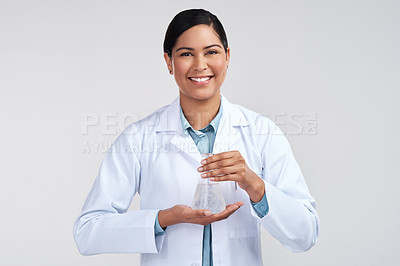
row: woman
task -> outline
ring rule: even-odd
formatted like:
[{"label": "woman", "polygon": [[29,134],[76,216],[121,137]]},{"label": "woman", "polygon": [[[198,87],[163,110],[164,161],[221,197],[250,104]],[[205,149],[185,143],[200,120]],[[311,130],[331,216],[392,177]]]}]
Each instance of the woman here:
[{"label": "woman", "polygon": [[[260,241],[260,224],[287,248],[295,252],[306,251],[314,245],[318,237],[319,220],[315,208],[315,203],[309,192],[299,167],[283,134],[270,120],[244,108],[230,103],[219,93],[228,68],[230,53],[225,32],[218,18],[209,12],[201,9],[191,9],[177,14],[168,27],[164,43],[164,56],[169,71],[174,77],[179,88],[179,96],[173,103],[158,110],[146,118],[131,125],[117,138],[103,160],[98,175],[81,213],[74,226],[74,237],[79,250],[84,255],[115,252],[141,252],[141,265],[262,265]],[[217,214],[211,214],[209,210],[195,210],[190,207],[199,176],[219,182],[227,205],[225,210]],[[135,192],[140,193],[140,210],[127,212]],[[200,153],[216,154],[202,161]]]}]

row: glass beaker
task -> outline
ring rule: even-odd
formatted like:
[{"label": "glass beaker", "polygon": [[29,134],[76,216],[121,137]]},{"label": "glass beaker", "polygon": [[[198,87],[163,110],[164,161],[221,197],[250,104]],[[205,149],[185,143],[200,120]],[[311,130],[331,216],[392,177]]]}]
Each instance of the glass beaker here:
[{"label": "glass beaker", "polygon": [[[200,177],[200,179],[197,185],[194,197],[192,203],[192,209],[206,209],[210,210],[212,214],[219,213],[226,209],[224,198],[218,182],[209,181],[209,177],[204,179]],[[213,154],[208,153],[206,154],[202,154],[202,160],[213,155]]]}]

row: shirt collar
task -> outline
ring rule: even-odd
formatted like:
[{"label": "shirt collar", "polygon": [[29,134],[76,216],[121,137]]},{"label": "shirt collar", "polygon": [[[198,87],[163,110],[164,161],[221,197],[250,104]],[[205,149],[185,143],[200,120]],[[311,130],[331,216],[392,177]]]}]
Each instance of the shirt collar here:
[{"label": "shirt collar", "polygon": [[193,132],[197,133],[197,132],[205,130],[206,128],[211,126],[214,130],[216,132],[218,128],[220,119],[222,114],[223,105],[222,104],[222,99],[221,101],[219,110],[217,114],[214,118],[207,126],[203,128],[198,131],[193,129],[189,122],[187,120],[183,113],[181,106],[179,106],[180,112],[180,116],[182,124],[183,131],[185,135],[189,135],[188,129],[189,131],[189,129],[193,130]]}]

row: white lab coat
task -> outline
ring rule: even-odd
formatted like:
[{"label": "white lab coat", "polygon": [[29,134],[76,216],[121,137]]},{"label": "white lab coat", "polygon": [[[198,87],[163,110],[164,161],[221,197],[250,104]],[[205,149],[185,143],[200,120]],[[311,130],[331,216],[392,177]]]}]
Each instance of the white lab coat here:
[{"label": "white lab coat", "polygon": [[[74,236],[79,251],[85,255],[104,253],[141,253],[141,266],[178,266],[201,265],[203,230],[203,226],[187,223],[168,226],[164,235],[155,237],[154,228],[157,211],[179,204],[191,205],[192,200],[199,177],[198,168],[201,156],[192,138],[183,133],[179,112],[179,96],[173,103],[158,110],[146,118],[130,125],[115,141],[103,160],[97,178],[88,196],[81,213],[74,225]],[[294,252],[306,251],[314,245],[318,237],[319,220],[315,207],[315,202],[310,194],[300,169],[292,153],[289,143],[276,125],[267,118],[238,105],[231,104],[222,95],[223,111],[214,146],[214,153],[234,150],[238,150],[245,159],[248,166],[263,179],[270,210],[267,215],[261,219],[254,211],[247,193],[233,182],[221,182],[220,185],[227,205],[241,200],[246,204],[227,219],[212,224],[212,250],[214,266],[225,266],[262,265],[260,234],[260,224],[286,248]],[[140,210],[127,212],[133,197],[138,192],[140,196]]]}]

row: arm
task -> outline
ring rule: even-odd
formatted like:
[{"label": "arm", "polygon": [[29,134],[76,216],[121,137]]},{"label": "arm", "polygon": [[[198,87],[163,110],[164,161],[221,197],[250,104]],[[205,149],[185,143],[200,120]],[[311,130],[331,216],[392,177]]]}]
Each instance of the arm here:
[{"label": "arm", "polygon": [[[261,219],[261,224],[277,239],[288,249],[294,252],[300,252],[309,250],[316,243],[319,233],[319,218],[317,214],[315,201],[309,191],[303,176],[301,170],[294,157],[289,143],[279,128],[274,123],[269,123],[268,133],[268,139],[262,144],[260,144],[263,164],[264,165],[262,178],[265,185],[266,194],[269,205],[269,213]],[[255,217],[256,213],[252,211]]]},{"label": "arm", "polygon": [[103,253],[157,253],[161,251],[164,235],[162,228],[179,223],[207,224],[227,218],[241,206],[243,202],[229,205],[222,213],[212,215],[208,210],[194,210],[187,206],[177,205],[165,210],[143,210],[127,212],[133,197],[139,189],[141,168],[136,153],[132,150],[126,135],[122,134],[116,140],[103,159],[97,178],[86,200],[80,215],[74,225],[73,233],[78,250],[84,255],[91,255]]},{"label": "arm", "polygon": [[126,134],[122,133],[116,140],[106,154],[103,160],[95,182],[86,200],[80,215],[74,225],[73,232],[76,244],[81,254],[86,255],[115,252],[120,253],[132,252],[155,253],[159,252],[162,246],[163,236],[155,238],[154,227],[154,223],[158,210],[143,210],[127,212],[133,197],[139,188],[140,166],[136,153],[132,150]]},{"label": "arm", "polygon": [[197,170],[203,172],[202,177],[209,178],[214,181],[235,181],[242,189],[246,191],[249,197],[252,202],[259,202],[265,195],[268,208],[268,213],[264,216],[257,213],[254,209],[256,207],[251,208],[252,215],[258,219],[265,228],[288,249],[294,252],[299,252],[309,250],[316,242],[318,237],[319,219],[315,209],[315,202],[309,192],[303,176],[299,167],[293,155],[289,144],[282,132],[272,122],[266,124],[269,128],[267,136],[260,134],[257,146],[260,150],[263,167],[263,173],[261,177],[257,176],[247,165],[244,159],[237,150],[218,154],[205,159],[202,163],[204,165]]}]

